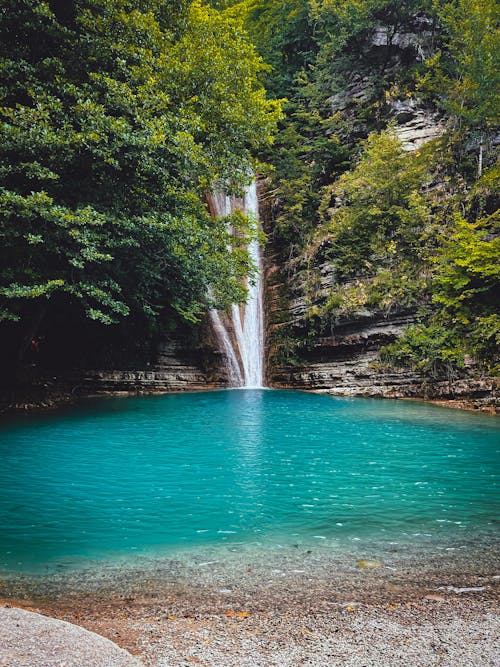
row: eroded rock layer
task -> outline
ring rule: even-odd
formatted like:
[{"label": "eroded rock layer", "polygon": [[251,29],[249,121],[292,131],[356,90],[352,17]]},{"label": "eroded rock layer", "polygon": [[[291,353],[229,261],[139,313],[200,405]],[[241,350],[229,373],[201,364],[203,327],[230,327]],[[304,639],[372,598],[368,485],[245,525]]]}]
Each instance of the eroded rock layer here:
[{"label": "eroded rock layer", "polygon": [[88,390],[99,392],[116,392],[145,393],[198,390],[225,387],[228,383],[228,372],[223,353],[219,348],[210,327],[205,323],[201,328],[197,337],[187,337],[183,340],[179,337],[166,339],[160,346],[156,360],[152,363],[146,363],[141,367],[132,369],[92,370],[86,372],[82,385]]}]

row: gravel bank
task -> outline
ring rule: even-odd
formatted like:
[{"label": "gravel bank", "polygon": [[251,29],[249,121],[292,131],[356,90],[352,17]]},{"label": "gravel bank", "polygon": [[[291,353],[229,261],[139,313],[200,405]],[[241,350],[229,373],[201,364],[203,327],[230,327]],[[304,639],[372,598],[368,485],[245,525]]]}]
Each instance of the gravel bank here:
[{"label": "gravel bank", "polygon": [[468,606],[457,609],[442,602],[408,604],[398,609],[391,608],[346,610],[329,614],[301,616],[294,614],[272,618],[261,615],[254,619],[209,619],[204,621],[144,622],[133,624],[134,629],[140,632],[139,646],[146,665],[153,667],[183,667],[194,664],[210,667],[293,667],[301,664],[310,667],[393,667],[401,665],[415,667],[485,667],[499,665],[498,616],[483,606]]},{"label": "gravel bank", "polygon": [[370,552],[361,563],[354,558],[334,560],[318,552],[296,550],[266,562],[258,560],[257,554],[235,554],[234,562],[210,560],[211,553],[174,561],[156,561],[148,567],[100,570],[13,580],[0,583],[0,592],[9,603],[78,624],[107,638],[141,658],[146,667],[333,667],[500,667],[497,560],[481,551],[473,555],[469,550],[460,557],[405,558]]},{"label": "gravel bank", "polygon": [[[297,667],[498,667],[500,650],[497,606],[490,602],[473,600],[474,594],[466,600],[436,595],[402,603],[371,606],[356,603],[334,607],[330,610],[304,614],[301,610],[290,608],[286,613],[233,611],[177,617],[170,614],[170,601],[161,601],[131,608],[105,607],[51,610],[106,636],[136,653],[147,667]],[[60,662],[41,660],[0,663],[13,667],[33,667],[37,665],[64,667],[130,666],[138,664],[101,651],[109,649],[99,636],[84,654],[80,652],[82,631],[77,631],[78,643],[73,643],[72,661]],[[101,655],[110,655],[109,662],[98,662]],[[60,646],[63,636],[56,635],[56,646]],[[58,631],[62,625],[59,621],[53,621]],[[44,638],[45,646],[52,641]]]}]

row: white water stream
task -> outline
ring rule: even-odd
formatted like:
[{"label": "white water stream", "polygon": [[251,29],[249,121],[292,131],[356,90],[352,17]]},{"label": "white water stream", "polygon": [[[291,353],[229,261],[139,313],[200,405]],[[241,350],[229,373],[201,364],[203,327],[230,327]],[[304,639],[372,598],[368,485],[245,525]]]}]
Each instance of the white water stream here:
[{"label": "white water stream", "polygon": [[[246,303],[241,306],[233,305],[227,316],[230,322],[226,326],[218,311],[212,310],[210,314],[214,328],[222,349],[227,359],[229,376],[232,386],[263,387],[264,375],[263,363],[264,357],[264,334],[262,280],[262,263],[259,242],[254,240],[249,243],[248,249],[251,260],[257,269],[253,279],[248,285],[248,294]],[[257,189],[255,181],[246,188],[243,208],[257,227],[259,226]],[[218,193],[213,198],[215,213],[221,216],[227,215],[236,208],[234,200],[224,194]]]}]

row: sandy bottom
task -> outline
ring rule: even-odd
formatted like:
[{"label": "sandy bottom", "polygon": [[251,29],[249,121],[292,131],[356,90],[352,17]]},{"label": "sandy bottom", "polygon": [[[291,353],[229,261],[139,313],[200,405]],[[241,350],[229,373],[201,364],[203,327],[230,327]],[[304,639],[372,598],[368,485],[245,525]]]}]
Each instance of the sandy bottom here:
[{"label": "sandy bottom", "polygon": [[236,550],[231,557],[218,549],[180,554],[178,559],[147,559],[131,567],[101,566],[78,571],[46,575],[6,577],[0,584],[1,603],[18,606],[74,623],[105,636],[141,658],[147,667],[257,667],[306,665],[310,667],[384,666],[427,667],[434,665],[460,667],[500,665],[498,598],[499,570],[491,551],[425,554],[392,552],[363,554],[370,568],[359,566],[360,554],[342,555],[300,548],[272,555]]}]

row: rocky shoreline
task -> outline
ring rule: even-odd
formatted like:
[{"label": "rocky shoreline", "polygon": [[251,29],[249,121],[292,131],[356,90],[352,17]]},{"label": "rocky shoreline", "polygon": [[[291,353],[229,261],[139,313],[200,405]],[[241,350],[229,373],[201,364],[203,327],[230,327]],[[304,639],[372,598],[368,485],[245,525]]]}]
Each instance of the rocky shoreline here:
[{"label": "rocky shoreline", "polygon": [[[478,411],[491,414],[500,414],[499,385],[498,378],[487,377],[479,379],[459,380],[454,382],[444,381],[429,384],[425,382],[416,382],[412,384],[383,384],[361,387],[346,387],[342,385],[324,388],[318,388],[314,385],[307,388],[315,393],[323,393],[335,396],[365,397],[378,398],[416,400],[444,407],[474,411]],[[306,388],[295,385],[292,388]]]},{"label": "rocky shoreline", "polygon": [[[153,371],[95,371],[82,377],[63,380],[43,380],[27,388],[12,389],[0,399],[0,415],[18,414],[55,409],[78,404],[82,400],[91,398],[165,394],[186,391],[206,391],[226,388],[225,382],[191,382]],[[444,407],[480,412],[495,415],[500,415],[499,378],[490,377],[474,379],[464,379],[453,382],[444,381],[431,384],[422,382],[407,383],[403,382],[388,384],[386,375],[382,382],[362,385],[342,385],[329,378],[324,369],[314,370],[293,367],[287,370],[272,383],[271,388],[300,390],[339,396],[418,400]]]},{"label": "rocky shoreline", "polygon": [[76,624],[107,637],[140,658],[147,667],[187,667],[192,664],[208,667],[260,667],[305,665],[315,667],[410,665],[417,667],[496,666],[498,653],[498,576],[494,559],[483,552],[454,558],[436,552],[425,560],[384,555],[384,562],[326,558],[308,550],[268,561],[245,554],[231,566],[200,560],[158,562],[154,568],[101,571],[94,567],[82,576],[55,575],[51,581],[41,576],[35,586],[27,580],[0,584],[0,604],[20,607]]},{"label": "rocky shoreline", "polygon": [[411,665],[415,667],[456,667],[461,664],[470,667],[498,667],[498,606],[489,602],[478,601],[472,597],[460,600],[436,596],[413,597],[401,603],[366,606],[357,605],[354,611],[351,605],[325,612],[290,608],[288,612],[276,614],[271,610],[238,616],[228,616],[227,612],[170,618],[168,600],[158,600],[153,604],[130,603],[125,607],[110,601],[107,605],[92,606],[89,600],[75,607],[39,605],[24,608],[55,616],[105,637],[138,658],[145,667],[188,667],[195,665],[210,667],[293,667],[300,665],[311,667],[379,667]]}]

